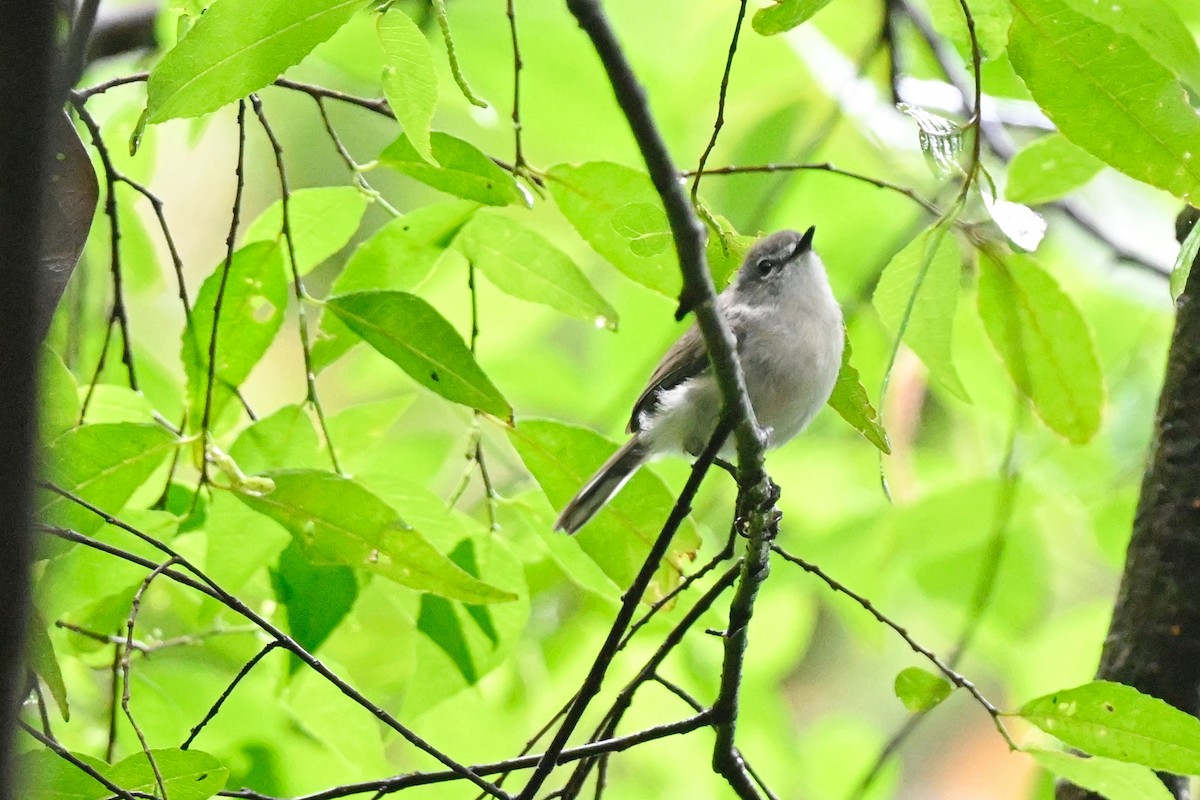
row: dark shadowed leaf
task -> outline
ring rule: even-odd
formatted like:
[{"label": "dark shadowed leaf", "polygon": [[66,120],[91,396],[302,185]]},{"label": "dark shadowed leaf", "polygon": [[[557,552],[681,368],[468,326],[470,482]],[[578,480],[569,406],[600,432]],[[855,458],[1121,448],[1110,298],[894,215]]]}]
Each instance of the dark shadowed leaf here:
[{"label": "dark shadowed leaf", "polygon": [[28,665],[45,684],[58,707],[64,721],[69,721],[70,715],[66,689],[61,670],[49,634],[46,621],[35,611],[30,618],[27,648]]},{"label": "dark shadowed leaf", "polygon": [[53,115],[49,121],[52,157],[48,163],[49,181],[42,198],[43,211],[39,263],[41,296],[38,339],[42,336],[64,291],[88,239],[99,196],[99,188],[93,165],[75,127],[64,112]]},{"label": "dark shadowed leaf", "polygon": [[[278,563],[271,571],[271,580],[277,600],[287,609],[288,631],[309,653],[315,652],[351,609],[358,594],[358,585],[353,569],[347,566],[314,564],[307,558],[298,542],[294,539],[280,555]],[[294,658],[289,661],[289,672],[294,673],[303,663]]]}]

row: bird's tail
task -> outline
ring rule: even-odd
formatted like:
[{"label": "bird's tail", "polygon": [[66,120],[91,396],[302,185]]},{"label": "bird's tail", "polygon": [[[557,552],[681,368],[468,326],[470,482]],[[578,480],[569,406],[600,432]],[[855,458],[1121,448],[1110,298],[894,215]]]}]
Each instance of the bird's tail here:
[{"label": "bird's tail", "polygon": [[563,509],[555,524],[554,530],[574,534],[600,510],[625,484],[648,458],[648,448],[635,436],[625,443],[595,474]]}]

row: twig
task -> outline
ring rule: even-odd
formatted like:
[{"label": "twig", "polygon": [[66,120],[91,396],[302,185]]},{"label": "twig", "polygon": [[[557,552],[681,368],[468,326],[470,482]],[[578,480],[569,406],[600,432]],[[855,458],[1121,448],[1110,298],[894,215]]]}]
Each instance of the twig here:
[{"label": "twig", "polygon": [[506,14],[509,24],[512,45],[513,59],[513,101],[511,117],[513,126],[515,144],[514,165],[515,170],[523,170],[526,165],[522,144],[522,127],[520,109],[521,72],[523,68],[523,61],[520,53],[515,8],[515,0],[506,0]]},{"label": "twig", "polygon": [[163,776],[144,733],[136,721],[131,709],[130,655],[133,651],[132,645],[136,620],[140,609],[143,596],[155,578],[162,574],[178,561],[173,555],[154,569],[143,581],[133,598],[129,615],[126,622],[126,638],[121,663],[122,685],[121,706],[140,743],[143,752],[151,768],[162,800],[168,800]]},{"label": "twig", "polygon": [[77,112],[87,128],[93,145],[100,159],[105,179],[105,214],[109,218],[110,236],[110,269],[112,277],[113,297],[110,321],[115,321],[122,333],[122,360],[126,367],[129,386],[133,391],[139,391],[132,349],[132,344],[124,296],[120,245],[120,225],[116,193],[117,171],[113,163],[98,123],[84,108],[77,106]]},{"label": "twig", "polygon": [[80,759],[52,738],[45,735],[21,720],[17,720],[17,725],[30,736],[45,746],[57,755],[99,783],[113,795],[124,800],[141,800],[145,798],[156,800],[153,796],[140,793],[132,793],[111,781],[88,763]]},{"label": "twig", "polygon": [[[662,640],[654,652],[639,671],[619,693],[605,716],[592,736],[591,742],[613,737],[622,719],[631,706],[635,695],[642,685],[654,678],[658,669],[666,658],[680,643],[691,628],[734,583],[739,574],[740,564],[736,564],[723,574],[682,618]],[[584,759],[576,769],[563,790],[563,798],[572,798],[578,795],[595,761]]]},{"label": "twig", "polygon": [[113,763],[115,755],[118,737],[118,712],[120,701],[122,684],[121,679],[121,666],[123,658],[122,643],[119,636],[114,636],[113,649],[113,657],[110,665],[109,674],[110,683],[109,688],[107,730],[105,753],[106,762]]},{"label": "twig", "polygon": [[762,464],[764,441],[752,409],[732,335],[716,307],[716,293],[707,265],[705,250],[706,231],[677,180],[678,170],[674,167],[665,143],[650,114],[646,97],[597,0],[567,0],[568,7],[591,39],[604,66],[618,102],[626,116],[656,190],[663,200],[683,275],[684,287],[676,314],[677,318],[694,309],[716,376],[724,406],[737,422],[735,430],[741,483],[747,485],[758,483],[763,477]]},{"label": "twig", "polygon": [[[828,162],[818,163],[789,163],[740,166],[729,166],[708,170],[703,174],[711,176],[756,173],[770,173],[794,171],[823,171],[865,183],[903,195],[922,207],[928,213],[937,216],[943,213],[937,206],[921,197],[915,190],[863,174],[839,168]],[[689,177],[698,174],[694,171],[684,171],[680,173],[682,177]]]},{"label": "twig", "polygon": [[[482,414],[477,409],[472,416],[472,423],[468,436],[468,445],[466,451],[468,462],[459,484],[448,503],[450,507],[455,506],[469,484],[471,471],[473,466],[478,468],[483,485],[490,530],[495,532],[498,528],[495,506],[497,495],[485,462],[482,446]],[[479,333],[476,273],[473,261],[468,258],[468,285],[471,315],[471,324],[469,340],[469,351],[475,356]]]},{"label": "twig", "polygon": [[288,258],[297,305],[297,318],[304,365],[307,390],[306,401],[314,407],[334,471],[338,473],[342,472],[336,456],[334,444],[330,435],[324,411],[317,392],[305,303],[306,294],[303,286],[297,261],[289,211],[291,192],[284,163],[282,146],[267,118],[260,99],[256,94],[251,94],[250,99],[255,113],[271,145],[280,183],[282,214],[282,232],[286,245]]},{"label": "twig", "polygon": [[76,83],[81,76],[89,40],[95,23],[100,0],[82,0],[75,18],[72,22],[69,38],[63,53],[63,61],[61,65],[61,85],[64,92]]},{"label": "twig", "polygon": [[655,601],[641,618],[632,623],[620,646],[624,647],[640,629],[650,622],[657,613],[717,566],[732,557],[735,532],[731,531],[731,534],[722,550],[716,554],[703,566],[698,570],[683,578],[678,585],[662,597]]},{"label": "twig", "polygon": [[181,744],[180,749],[187,750],[195,739],[203,729],[219,712],[224,703],[244,677],[269,653],[280,645],[279,640],[273,640],[267,644],[241,668],[230,683],[213,704],[205,715],[190,731],[185,741]]},{"label": "twig", "polygon": [[[599,754],[621,752],[642,744],[692,732],[711,724],[711,716],[704,712],[673,722],[648,728],[627,736],[599,741],[564,750],[557,754],[556,761],[560,765]],[[459,779],[458,775],[449,771],[416,772],[376,781],[343,785],[293,799],[296,800],[330,800],[374,791],[380,796],[415,787],[442,783]],[[473,765],[470,769],[477,775],[489,775],[521,769],[536,768],[545,757],[544,753],[524,756],[504,761]],[[253,800],[278,800],[270,796],[247,790],[222,792],[221,796]]]},{"label": "twig", "polygon": [[661,531],[628,590],[623,594],[621,605],[606,637],[561,724],[525,788],[518,796],[518,800],[532,800],[558,761],[558,757],[592,699],[599,693],[602,682],[618,650],[619,645],[640,601],[665,555],[676,532],[690,510],[690,504],[717,453],[729,435],[729,425],[723,421],[693,466],[689,477]]},{"label": "twig", "polygon": [[314,98],[327,98],[366,109],[395,120],[395,115],[386,100],[382,98],[367,98],[337,91],[324,87],[284,78],[279,78],[274,82],[275,86],[301,92]]},{"label": "twig", "polygon": [[871,601],[833,578],[816,565],[786,551],[774,544],[772,550],[788,561],[819,578],[834,591],[848,596],[880,622],[890,628],[900,636],[910,648],[927,659],[952,684],[967,691],[990,715],[997,729],[1012,750],[1019,749],[1003,725],[999,709],[987,699],[971,681],[956,671],[933,652],[915,640],[906,629],[878,610]]},{"label": "twig", "polygon": [[700,158],[691,187],[691,200],[694,205],[699,206],[698,195],[699,186],[708,158],[715,147],[724,122],[724,114],[729,83],[733,61],[736,51],[744,19],[747,4],[747,0],[740,0],[734,31],[731,40],[720,85],[718,106],[712,134],[707,145]]},{"label": "twig", "polygon": [[85,102],[93,96],[105,93],[111,89],[128,85],[147,82],[150,73],[144,71],[123,76],[116,77],[84,89],[77,90],[73,93],[81,102]]},{"label": "twig", "polygon": [[312,99],[316,104],[325,129],[339,155],[350,171],[355,182],[366,196],[378,204],[393,217],[398,217],[402,214],[384,198],[380,192],[370,185],[365,176],[360,165],[356,162],[334,127],[325,104],[325,98],[315,95]]},{"label": "twig", "polygon": [[719,695],[712,708],[717,732],[712,761],[713,770],[721,774],[743,800],[752,800],[759,797],[752,778],[735,744],[740,690],[745,653],[748,642],[748,630],[759,588],[769,573],[769,558],[773,542],[778,532],[779,511],[773,508],[778,496],[777,490],[765,495],[755,487],[755,491],[744,491],[739,494],[737,518],[747,526],[746,555],[741,565],[740,578],[730,605],[728,627],[724,635],[724,650]]},{"label": "twig", "polygon": [[205,451],[201,459],[201,471],[193,504],[198,500],[200,492],[209,480],[208,466],[209,462],[207,451],[211,421],[213,393],[216,380],[216,367],[218,339],[222,306],[234,255],[240,219],[245,181],[245,155],[246,147],[245,100],[239,100],[237,120],[238,132],[238,148],[235,172],[235,193],[232,207],[231,218],[226,240],[226,252],[216,298],[214,299],[212,329],[208,345],[207,377],[201,423],[201,444]]},{"label": "twig", "polygon": [[[978,630],[980,622],[992,599],[1005,549],[1019,478],[1016,468],[1016,444],[1024,406],[1024,399],[1017,398],[1013,421],[1000,470],[1000,489],[991,530],[981,570],[976,582],[967,616],[958,640],[946,663],[955,670]],[[864,797],[889,760],[926,717],[929,711],[919,711],[910,716],[885,744],[871,766],[863,776],[850,796],[854,800]]]},{"label": "twig", "polygon": [[[216,636],[252,633],[257,629],[251,628],[239,629],[216,629],[193,635],[179,636],[153,643],[134,640],[131,644],[133,650],[143,655],[148,655],[170,648],[200,644],[203,640]],[[60,619],[55,621],[54,626],[96,641],[108,644],[127,644],[126,636],[100,633]]]},{"label": "twig", "polygon": [[[84,499],[49,482],[42,481],[39,486],[62,496],[113,526],[120,528],[172,558],[192,576],[167,569],[162,574],[170,579],[198,590],[215,599],[265,632],[281,646],[296,655],[304,664],[333,685],[344,695],[413,745],[436,759],[459,778],[468,780],[500,800],[510,800],[509,795],[433,746],[386,711],[372,702],[313,655],[300,644],[235,596],[226,591],[206,574],[168,545],[106,512]],[[73,531],[43,525],[38,528],[47,533],[103,551],[151,569],[158,567],[156,563]]]},{"label": "twig", "polygon": [[43,733],[48,737],[53,737],[52,729],[46,700],[37,675],[30,670],[30,681],[31,691],[35,699],[38,712],[39,721],[42,727]]}]

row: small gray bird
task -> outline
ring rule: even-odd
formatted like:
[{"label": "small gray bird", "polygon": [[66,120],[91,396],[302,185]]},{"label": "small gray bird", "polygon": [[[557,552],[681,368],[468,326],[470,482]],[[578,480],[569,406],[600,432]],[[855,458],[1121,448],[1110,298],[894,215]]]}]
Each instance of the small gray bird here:
[{"label": "small gray bird", "polygon": [[[750,249],[733,283],[718,296],[717,303],[736,340],[737,350],[757,420],[767,433],[769,448],[781,445],[801,431],[829,398],[840,368],[844,343],[843,314],[830,288],[823,263],[811,247],[815,228],[811,227],[803,234],[786,229],[763,238]],[[699,329],[694,323],[664,356],[634,405],[627,432],[633,435],[598,471],[563,509],[554,529],[574,534],[612,498],[644,462],[668,453],[700,454],[712,436],[722,409],[722,400]]]}]

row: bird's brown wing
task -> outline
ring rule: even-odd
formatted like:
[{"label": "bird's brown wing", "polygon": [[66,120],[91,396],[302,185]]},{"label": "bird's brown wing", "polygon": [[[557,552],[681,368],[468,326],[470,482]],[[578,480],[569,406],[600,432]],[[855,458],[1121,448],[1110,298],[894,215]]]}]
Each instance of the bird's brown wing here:
[{"label": "bird's brown wing", "polygon": [[[707,352],[702,336],[697,325],[693,323],[666,353],[651,376],[646,387],[635,402],[626,433],[635,433],[640,431],[639,416],[653,410],[661,393],[675,387],[687,379],[700,374],[710,368]],[[738,315],[735,309],[724,309],[726,319],[740,345],[739,328],[735,319]]]}]

